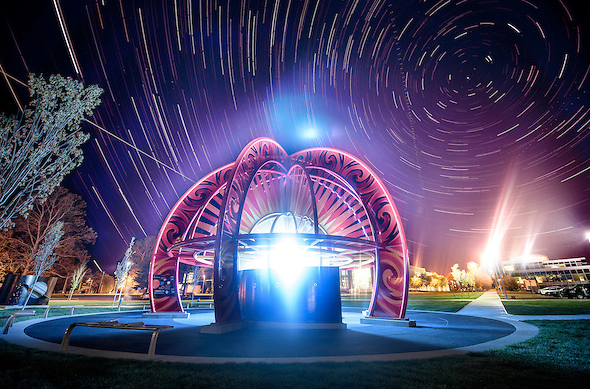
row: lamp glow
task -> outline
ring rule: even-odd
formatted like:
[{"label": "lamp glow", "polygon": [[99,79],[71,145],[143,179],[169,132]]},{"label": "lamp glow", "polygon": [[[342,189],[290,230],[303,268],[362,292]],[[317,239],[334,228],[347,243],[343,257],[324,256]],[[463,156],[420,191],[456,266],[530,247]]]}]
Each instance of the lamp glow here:
[{"label": "lamp glow", "polygon": [[304,249],[298,244],[297,240],[291,237],[283,237],[278,240],[278,244],[274,245],[269,254],[269,266],[276,274],[282,284],[288,287],[294,286],[300,279],[302,274],[306,267],[312,266],[308,258]]}]

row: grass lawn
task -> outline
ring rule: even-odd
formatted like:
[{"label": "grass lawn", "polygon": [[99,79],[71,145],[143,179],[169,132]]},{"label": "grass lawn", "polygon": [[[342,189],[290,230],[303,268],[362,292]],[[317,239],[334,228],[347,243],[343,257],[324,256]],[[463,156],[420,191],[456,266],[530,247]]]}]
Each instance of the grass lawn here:
[{"label": "grass lawn", "polygon": [[[507,299],[529,299],[550,300],[554,300],[558,298],[549,296],[538,293],[532,293],[529,291],[507,291]],[[502,293],[499,293],[500,298],[505,299],[506,295]]]},{"label": "grass lawn", "polygon": [[578,314],[590,314],[590,300],[558,299],[553,298],[549,299],[521,300],[501,300],[506,310],[509,314],[526,315],[555,315]]},{"label": "grass lawn", "polygon": [[440,311],[445,312],[457,312],[469,303],[483,294],[483,292],[411,292],[409,294],[407,309],[412,310]]},{"label": "grass lawn", "polygon": [[452,312],[457,312],[471,301],[451,300],[412,300],[411,297],[408,301],[407,308],[409,310],[422,310],[429,311]]},{"label": "grass lawn", "polygon": [[437,300],[460,299],[464,299],[473,300],[481,296],[484,292],[462,292],[464,293],[456,292],[429,292],[415,291],[409,293],[409,300],[423,299],[432,300]]},{"label": "grass lawn", "polygon": [[563,322],[529,321],[541,329],[534,339],[496,351],[422,360],[387,362],[316,363],[312,364],[224,364],[214,365],[114,360],[45,352],[25,348],[0,341],[0,380],[2,387],[11,388],[172,388],[335,388],[515,388],[530,387],[555,389],[576,387],[590,381],[590,337],[586,336],[590,329],[589,319]]},{"label": "grass lawn", "polygon": [[[471,301],[482,295],[482,292],[410,292],[408,300],[408,309],[440,311],[449,312],[456,312]],[[112,299],[109,301],[87,300],[76,300],[75,298],[70,301],[66,299],[54,299],[50,300],[50,305],[54,306],[63,305],[74,305],[79,304],[87,306],[95,306],[110,307],[112,303]],[[370,301],[370,293],[356,297],[347,295],[342,297],[342,306],[366,309],[369,305]],[[149,300],[132,300],[123,302],[122,309],[129,307],[139,308],[144,304],[149,308]],[[199,306],[208,306],[214,300],[201,298]],[[182,300],[183,307],[191,303],[190,299]],[[191,307],[196,307],[199,300],[195,298]],[[76,311],[81,313],[87,311],[81,309]]]},{"label": "grass lawn", "polygon": [[[112,310],[103,308],[75,308],[74,315],[84,314],[97,313],[112,311],[116,311],[116,309]],[[50,309],[48,317],[53,317],[60,316],[69,315],[71,308],[59,308],[55,307]],[[16,310],[10,309],[12,310],[0,310],[0,331],[3,329],[8,319]],[[22,317],[16,318],[14,322],[26,321],[26,320],[43,318],[45,310],[44,308],[38,309],[33,308],[36,312],[36,317]],[[121,311],[133,310],[137,310],[137,307],[130,308],[122,307]]]},{"label": "grass lawn", "polygon": [[454,292],[410,292],[408,300],[407,310],[414,310],[438,311],[447,312],[457,312],[469,303],[483,294],[483,292],[466,292],[462,293]]},{"label": "grass lawn", "polygon": [[[52,298],[49,302],[49,305],[53,306],[76,305],[92,306],[111,307],[113,304],[113,297],[107,300],[80,299],[72,298],[71,300],[65,299]],[[126,305],[135,307],[143,305],[149,306],[150,303],[149,300],[126,300],[122,302],[122,306],[126,306]],[[114,307],[116,308],[118,305],[118,301],[115,301]]]},{"label": "grass lawn", "polygon": [[[409,295],[407,309],[412,310],[443,311],[441,312],[456,312],[475,299],[483,294],[483,292],[458,293],[456,292],[410,292]],[[370,295],[363,298],[358,298],[342,297],[342,307],[349,307],[368,308],[370,300]]]}]

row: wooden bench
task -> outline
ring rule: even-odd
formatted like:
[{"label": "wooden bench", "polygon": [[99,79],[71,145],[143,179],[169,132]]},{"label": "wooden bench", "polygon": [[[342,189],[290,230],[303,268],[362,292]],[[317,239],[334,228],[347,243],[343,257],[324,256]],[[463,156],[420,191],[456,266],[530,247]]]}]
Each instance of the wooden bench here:
[{"label": "wooden bench", "polygon": [[148,358],[153,358],[155,354],[156,343],[160,332],[165,329],[173,328],[173,326],[167,325],[147,325],[142,322],[126,323],[119,323],[118,321],[110,320],[112,321],[96,322],[79,322],[71,324],[67,329],[61,342],[60,351],[66,351],[69,344],[70,337],[73,329],[77,327],[112,328],[113,329],[140,330],[152,331],[152,334],[148,351]]},{"label": "wooden bench", "polygon": [[3,334],[7,334],[9,329],[13,324],[15,318],[29,316],[35,316],[35,311],[33,310],[20,310],[15,312],[8,318],[8,319],[3,331]]}]

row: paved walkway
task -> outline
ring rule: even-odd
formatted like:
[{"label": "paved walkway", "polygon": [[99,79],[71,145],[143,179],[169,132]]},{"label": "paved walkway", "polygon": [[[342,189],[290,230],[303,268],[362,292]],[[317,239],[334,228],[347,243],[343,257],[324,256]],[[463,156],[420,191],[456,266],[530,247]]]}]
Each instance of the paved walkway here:
[{"label": "paved walkway", "polygon": [[492,290],[483,293],[480,297],[474,300],[468,304],[458,312],[459,314],[476,316],[490,318],[497,318],[506,316],[507,313],[496,291]]},{"label": "paved walkway", "polygon": [[530,320],[576,320],[581,319],[586,320],[590,320],[590,314],[570,315],[518,315],[508,314],[505,309],[498,294],[494,289],[489,291],[485,292],[478,298],[474,300],[458,312],[459,314],[476,316],[502,320],[515,320],[519,321]]}]

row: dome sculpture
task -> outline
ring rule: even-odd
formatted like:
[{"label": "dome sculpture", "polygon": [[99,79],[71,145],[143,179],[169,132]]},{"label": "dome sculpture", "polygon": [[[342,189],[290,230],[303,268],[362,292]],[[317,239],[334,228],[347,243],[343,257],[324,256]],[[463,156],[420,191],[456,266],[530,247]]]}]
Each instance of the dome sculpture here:
[{"label": "dome sculpture", "polygon": [[363,162],[345,152],[327,148],[312,148],[288,155],[278,143],[268,138],[259,138],[249,143],[235,161],[211,173],[192,186],[178,201],[165,220],[158,236],[150,267],[150,299],[153,312],[183,312],[178,287],[178,270],[181,263],[213,268],[213,293],[216,323],[227,323],[240,320],[332,322],[341,321],[339,270],[371,266],[373,270],[373,290],[367,316],[398,319],[405,316],[408,290],[408,253],[400,217],[390,195],[381,181]]}]

